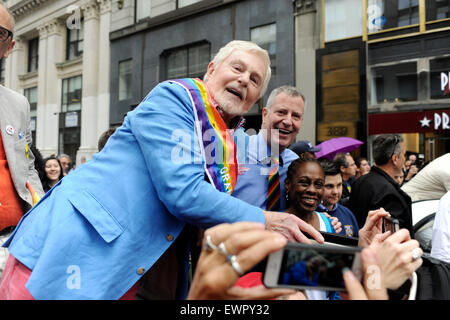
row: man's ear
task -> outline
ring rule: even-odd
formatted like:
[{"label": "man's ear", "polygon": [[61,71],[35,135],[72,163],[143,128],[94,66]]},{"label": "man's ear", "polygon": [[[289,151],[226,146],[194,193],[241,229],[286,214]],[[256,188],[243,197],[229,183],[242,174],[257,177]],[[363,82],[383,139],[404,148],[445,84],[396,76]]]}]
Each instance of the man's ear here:
[{"label": "man's ear", "polygon": [[265,119],[266,119],[269,112],[269,111],[265,106],[262,110],[262,121],[263,125],[265,123]]},{"label": "man's ear", "polygon": [[397,154],[393,154],[390,160],[392,161],[395,166],[398,160],[399,162],[399,155]]},{"label": "man's ear", "polygon": [[214,62],[211,61],[208,65],[207,70],[207,74],[208,80],[213,73],[214,73],[215,69]]}]

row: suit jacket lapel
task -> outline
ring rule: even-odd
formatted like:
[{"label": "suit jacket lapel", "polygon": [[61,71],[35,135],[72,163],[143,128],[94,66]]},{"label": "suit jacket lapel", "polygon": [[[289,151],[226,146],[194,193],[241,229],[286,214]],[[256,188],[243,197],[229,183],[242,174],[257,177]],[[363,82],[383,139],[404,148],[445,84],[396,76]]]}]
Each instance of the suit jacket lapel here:
[{"label": "suit jacket lapel", "polygon": [[[14,107],[10,105],[8,99],[6,99],[4,89],[0,87],[0,130],[2,137],[3,146],[7,157],[8,163],[10,169],[10,173],[14,171],[15,161],[14,142],[15,144],[16,139],[14,138],[19,128],[15,128],[15,123],[11,117],[12,111],[7,109]],[[6,131],[6,126],[12,126],[15,130],[14,135],[9,135]]]}]

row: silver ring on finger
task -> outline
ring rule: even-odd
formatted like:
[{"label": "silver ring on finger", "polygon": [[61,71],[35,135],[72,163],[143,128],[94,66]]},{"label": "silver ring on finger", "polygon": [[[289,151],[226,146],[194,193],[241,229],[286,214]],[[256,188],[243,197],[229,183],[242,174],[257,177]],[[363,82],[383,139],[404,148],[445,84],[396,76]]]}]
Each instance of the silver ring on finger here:
[{"label": "silver ring on finger", "polygon": [[242,276],[244,273],[238,261],[237,262],[237,257],[234,255],[228,255],[227,257],[227,261],[228,261],[235,272],[240,276]]},{"label": "silver ring on finger", "polygon": [[224,242],[221,242],[217,247],[217,248],[221,254],[225,256],[226,257],[230,256],[229,255],[229,254],[225,246]]},{"label": "silver ring on finger", "polygon": [[412,257],[413,261],[417,260],[422,257],[422,252],[420,248],[416,248],[412,250]]},{"label": "silver ring on finger", "polygon": [[210,234],[206,236],[205,245],[205,251],[210,252],[215,251],[213,250],[218,250],[217,246],[213,244]]}]

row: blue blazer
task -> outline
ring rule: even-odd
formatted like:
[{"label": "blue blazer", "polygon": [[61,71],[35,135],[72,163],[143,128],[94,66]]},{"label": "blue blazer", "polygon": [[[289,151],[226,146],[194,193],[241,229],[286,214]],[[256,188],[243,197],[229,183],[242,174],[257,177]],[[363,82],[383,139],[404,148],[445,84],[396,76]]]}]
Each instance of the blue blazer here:
[{"label": "blue blazer", "polygon": [[[117,299],[127,292],[158,259],[174,241],[187,223],[204,228],[227,222],[246,221],[265,222],[262,210],[214,189],[212,185],[205,181],[203,164],[194,130],[194,113],[187,91],[177,84],[165,82],[156,87],[134,111],[128,113],[122,126],[111,136],[103,150],[90,161],[78,168],[47,193],[39,203],[23,217],[15,231],[5,244],[12,255],[33,271],[26,286],[35,299]],[[187,276],[184,284],[184,293],[187,294]],[[187,275],[187,261],[185,271]]]}]

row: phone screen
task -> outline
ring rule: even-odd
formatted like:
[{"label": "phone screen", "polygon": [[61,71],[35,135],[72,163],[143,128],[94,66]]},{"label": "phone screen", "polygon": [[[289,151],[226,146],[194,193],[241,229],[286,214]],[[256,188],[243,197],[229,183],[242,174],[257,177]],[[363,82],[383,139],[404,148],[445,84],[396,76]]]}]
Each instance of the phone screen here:
[{"label": "phone screen", "polygon": [[339,248],[322,245],[304,245],[302,246],[298,245],[293,246],[287,245],[282,254],[278,273],[277,282],[274,286],[291,287],[315,289],[345,291],[345,286],[342,275],[342,269],[346,267],[353,271],[358,278],[361,278],[359,253],[360,249],[351,247]]},{"label": "phone screen", "polygon": [[393,233],[399,230],[399,223],[397,219],[389,218],[383,218],[383,232],[390,231]]}]

